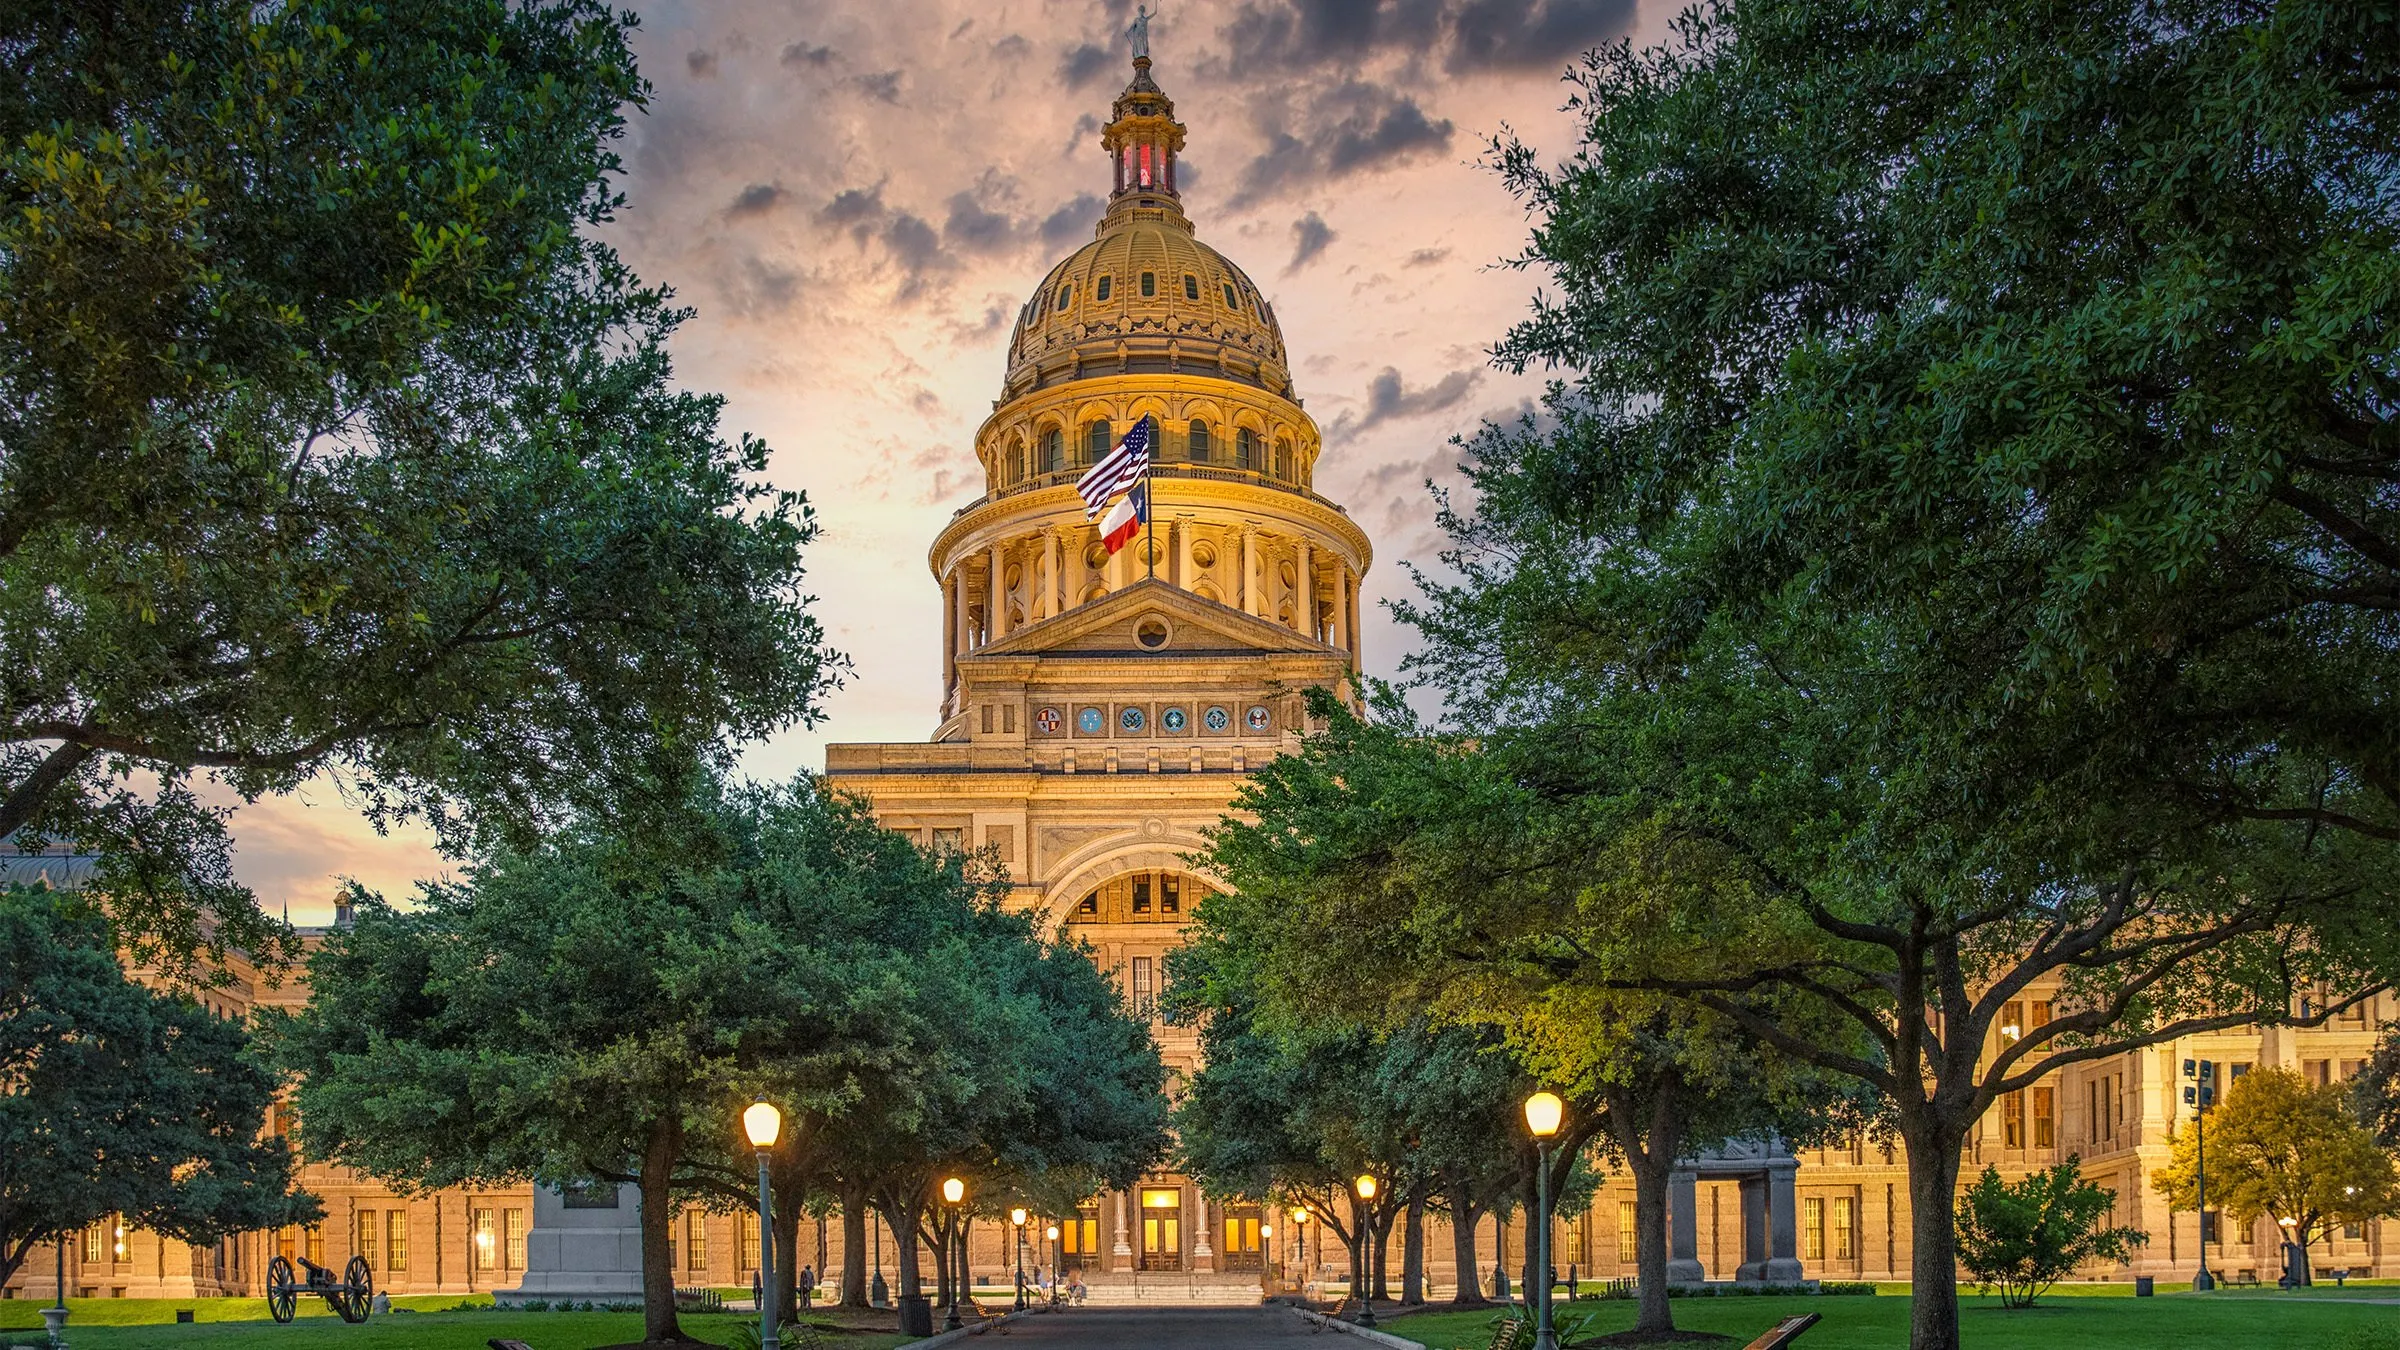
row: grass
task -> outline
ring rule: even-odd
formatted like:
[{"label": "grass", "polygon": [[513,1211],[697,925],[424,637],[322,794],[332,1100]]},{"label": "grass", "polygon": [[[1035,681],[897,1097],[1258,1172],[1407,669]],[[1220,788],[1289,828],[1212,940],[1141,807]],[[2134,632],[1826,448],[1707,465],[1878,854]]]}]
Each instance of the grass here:
[{"label": "grass", "polygon": [[[488,1338],[520,1339],[537,1350],[583,1350],[640,1339],[642,1327],[639,1313],[571,1313],[507,1311],[484,1306],[458,1311],[459,1295],[395,1297],[394,1312],[353,1327],[330,1317],[317,1299],[315,1313],[286,1326],[271,1322],[261,1299],[123,1300],[70,1298],[69,1343],[76,1350],[249,1350],[485,1350]],[[688,1336],[723,1345],[752,1320],[741,1314],[684,1315],[680,1322]],[[46,1301],[0,1300],[0,1339],[28,1340],[25,1331],[41,1327],[39,1311]],[[846,1350],[888,1350],[909,1340],[897,1334],[827,1333],[829,1342]],[[194,1324],[175,1325],[173,1312],[181,1307],[195,1310]]]},{"label": "grass", "polygon": [[[2400,1350],[2400,1308],[2266,1295],[2166,1294],[2138,1303],[2103,1284],[2072,1293],[2052,1293],[2031,1309],[2005,1310],[1997,1298],[1962,1293],[1961,1331],[1965,1350],[2192,1350]],[[1898,1350],[1906,1344],[1910,1301],[1905,1295],[1869,1297],[1751,1297],[1676,1300],[1673,1311],[1679,1329],[1720,1333],[1743,1345],[1784,1317],[1809,1311],[1824,1315],[1801,1343],[1805,1350]],[[1491,1312],[1428,1313],[1385,1321],[1385,1329],[1435,1350],[1484,1349],[1491,1341]],[[1600,1310],[1591,1335],[1627,1330],[1635,1311],[1628,1301],[1579,1302],[1574,1311]],[[2369,1288],[2360,1297],[2390,1297],[2394,1291]]]}]

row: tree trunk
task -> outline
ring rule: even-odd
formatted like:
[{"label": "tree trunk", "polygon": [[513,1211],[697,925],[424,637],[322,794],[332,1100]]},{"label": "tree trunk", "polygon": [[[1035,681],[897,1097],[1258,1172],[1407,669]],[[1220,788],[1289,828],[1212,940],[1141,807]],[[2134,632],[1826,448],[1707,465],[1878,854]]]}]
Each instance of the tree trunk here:
[{"label": "tree trunk", "polygon": [[1422,1191],[1412,1193],[1406,1211],[1404,1228],[1401,1302],[1405,1305],[1419,1305],[1426,1302],[1424,1272],[1424,1200]]},{"label": "tree trunk", "polygon": [[665,1117],[652,1121],[644,1148],[639,1183],[644,1305],[644,1339],[653,1342],[684,1342],[676,1313],[671,1252],[673,1213],[671,1178],[680,1149],[679,1126],[675,1118]]},{"label": "tree trunk", "polygon": [[772,1254],[776,1268],[773,1284],[777,1325],[795,1320],[798,1306],[797,1277],[801,1261],[798,1248],[805,1188],[794,1187],[795,1194],[788,1199],[780,1194],[776,1198],[775,1246]]},{"label": "tree trunk", "polygon": [[1638,1306],[1635,1333],[1664,1334],[1674,1329],[1667,1279],[1668,1251],[1668,1184],[1680,1144],[1675,1083],[1670,1076],[1662,1076],[1646,1105],[1629,1092],[1611,1095],[1607,1115],[1635,1184],[1636,1269]]},{"label": "tree trunk", "polygon": [[1351,1203],[1353,1213],[1352,1236],[1349,1245],[1350,1267],[1350,1289],[1353,1297],[1365,1299],[1370,1291],[1368,1276],[1373,1225],[1371,1213],[1359,1202],[1354,1199]]},{"label": "tree trunk", "polygon": [[1948,1127],[1940,1121],[1909,1121],[1904,1116],[1900,1128],[1906,1146],[1912,1233],[1912,1301],[1909,1350],[1960,1350],[1955,1210],[1964,1126]]},{"label": "tree trunk", "polygon": [[882,1212],[894,1242],[894,1255],[899,1295],[903,1298],[923,1293],[921,1274],[918,1264],[918,1221],[912,1207],[907,1213],[896,1212],[900,1207],[889,1204],[891,1197],[887,1196]]},{"label": "tree trunk", "polygon": [[1457,1273],[1452,1304],[1459,1306],[1480,1306],[1487,1301],[1482,1297],[1477,1240],[1475,1229],[1481,1213],[1470,1202],[1468,1189],[1462,1185],[1450,1193],[1448,1203],[1452,1225],[1454,1265]]},{"label": "tree trunk", "polygon": [[1390,1205],[1387,1199],[1373,1226],[1372,1265],[1371,1273],[1374,1299],[1389,1301],[1391,1296],[1388,1283],[1389,1239],[1400,1213],[1399,1209]]},{"label": "tree trunk", "polygon": [[865,1186],[845,1187],[841,1195],[841,1205],[844,1258],[839,1300],[842,1307],[864,1308],[868,1306],[868,1229],[866,1211],[867,1192]]}]

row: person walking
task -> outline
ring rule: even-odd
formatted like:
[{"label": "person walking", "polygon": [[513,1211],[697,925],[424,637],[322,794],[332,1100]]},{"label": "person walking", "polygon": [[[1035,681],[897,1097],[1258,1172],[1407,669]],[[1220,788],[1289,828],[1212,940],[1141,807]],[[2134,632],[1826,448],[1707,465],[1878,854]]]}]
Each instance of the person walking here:
[{"label": "person walking", "polygon": [[817,1277],[812,1265],[802,1267],[798,1281],[798,1297],[801,1310],[811,1309]]}]

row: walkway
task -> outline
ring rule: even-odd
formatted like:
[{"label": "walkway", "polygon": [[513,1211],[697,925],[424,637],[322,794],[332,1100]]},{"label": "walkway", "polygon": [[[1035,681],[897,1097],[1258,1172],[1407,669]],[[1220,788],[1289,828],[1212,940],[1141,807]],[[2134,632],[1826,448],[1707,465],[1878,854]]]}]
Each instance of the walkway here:
[{"label": "walkway", "polygon": [[[1033,1350],[1187,1350],[1253,1350],[1258,1347],[1288,1347],[1312,1339],[1311,1327],[1286,1307],[1278,1305],[1246,1308],[1191,1307],[1146,1309],[1086,1307],[1019,1318],[1008,1325],[1007,1346]],[[1366,1342],[1336,1335],[1333,1350],[1366,1346]],[[1326,1350],[1326,1338],[1319,1337],[1315,1344]]]}]

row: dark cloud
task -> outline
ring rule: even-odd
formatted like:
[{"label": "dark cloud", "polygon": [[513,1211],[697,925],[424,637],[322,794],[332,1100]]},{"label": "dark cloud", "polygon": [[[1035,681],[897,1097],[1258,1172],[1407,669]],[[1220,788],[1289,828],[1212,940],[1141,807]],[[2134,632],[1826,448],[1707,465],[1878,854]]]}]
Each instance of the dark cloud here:
[{"label": "dark cloud", "polygon": [[1015,240],[1016,224],[1006,215],[985,208],[972,192],[962,191],[952,196],[947,203],[948,212],[942,232],[943,238],[951,247],[983,253],[994,253],[1005,249]]},{"label": "dark cloud", "polygon": [[1292,230],[1295,240],[1295,252],[1285,271],[1296,271],[1317,258],[1337,236],[1316,211],[1312,211],[1292,224]]},{"label": "dark cloud", "polygon": [[1046,245],[1080,244],[1088,239],[1104,206],[1103,201],[1096,195],[1088,192],[1079,195],[1045,218],[1039,228],[1040,237]]},{"label": "dark cloud", "polygon": [[941,256],[940,239],[933,227],[921,218],[906,212],[894,213],[882,232],[883,241],[893,257],[912,277],[918,276],[936,264]]},{"label": "dark cloud", "polygon": [[900,83],[903,72],[894,70],[865,74],[853,77],[852,83],[865,95],[878,101],[895,105],[899,103]]},{"label": "dark cloud", "polygon": [[1412,268],[1436,265],[1449,257],[1452,251],[1449,247],[1433,247],[1414,250],[1403,260],[1403,266]]},{"label": "dark cloud", "polygon": [[689,52],[686,57],[687,68],[690,74],[697,78],[714,78],[718,69],[718,59],[714,51],[702,49]]},{"label": "dark cloud", "polygon": [[1413,99],[1369,81],[1352,80],[1313,95],[1306,107],[1265,123],[1266,149],[1244,166],[1233,204],[1238,207],[1279,195],[1285,189],[1393,166],[1423,153],[1446,149],[1455,130],[1449,119],[1430,119]]},{"label": "dark cloud", "polygon": [[1115,67],[1117,58],[1110,49],[1090,43],[1084,43],[1066,53],[1062,58],[1059,70],[1060,79],[1071,89],[1081,88],[1104,76]]},{"label": "dark cloud", "polygon": [[745,187],[727,208],[726,215],[735,218],[766,213],[782,201],[787,194],[779,184],[754,183]]},{"label": "dark cloud", "polygon": [[859,225],[881,218],[887,211],[881,199],[881,184],[874,187],[849,189],[838,194],[819,211],[819,219],[828,224],[839,226]]},{"label": "dark cloud", "polygon": [[1344,411],[1325,432],[1328,442],[1346,442],[1383,423],[1430,415],[1453,407],[1466,398],[1480,382],[1484,372],[1479,369],[1453,370],[1429,387],[1409,391],[1396,367],[1386,367],[1369,384],[1364,412]]},{"label": "dark cloud", "polygon": [[1406,45],[1420,49],[1433,43],[1440,30],[1442,0],[1294,0],[1290,3],[1244,4],[1221,32],[1229,47],[1237,77],[1269,71],[1307,69],[1334,62],[1353,64],[1371,55],[1378,47]]},{"label": "dark cloud", "polygon": [[1444,63],[1453,74],[1479,69],[1564,69],[1585,51],[1626,34],[1635,18],[1635,0],[1465,0],[1452,21],[1452,40]]},{"label": "dark cloud", "polygon": [[733,313],[750,318],[766,317],[789,309],[797,294],[799,278],[795,272],[753,256],[741,258],[735,274],[720,288],[724,303]]},{"label": "dark cloud", "polygon": [[1032,42],[1022,34],[1010,34],[995,41],[990,49],[995,58],[1012,62],[1022,61],[1030,57],[1034,50]]},{"label": "dark cloud", "polygon": [[780,53],[780,63],[788,68],[808,67],[822,69],[832,64],[838,54],[828,45],[812,46],[803,42],[796,42],[785,46]]}]

